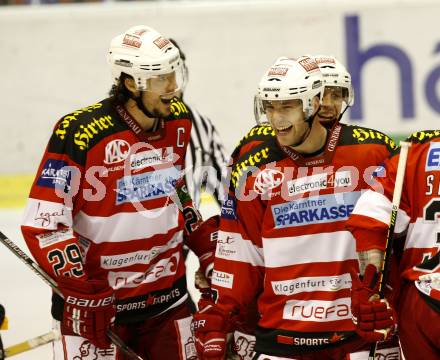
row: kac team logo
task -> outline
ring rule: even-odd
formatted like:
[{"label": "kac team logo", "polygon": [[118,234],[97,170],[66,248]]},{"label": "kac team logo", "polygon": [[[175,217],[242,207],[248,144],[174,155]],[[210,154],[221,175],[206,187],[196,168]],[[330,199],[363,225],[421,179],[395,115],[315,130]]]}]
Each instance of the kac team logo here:
[{"label": "kac team logo", "polygon": [[105,152],[105,158],[104,163],[108,165],[116,163],[123,161],[127,158],[130,151],[130,146],[128,142],[120,139],[117,139],[110,142],[106,145]]},{"label": "kac team logo", "polygon": [[99,349],[94,346],[89,340],[84,340],[80,345],[78,351],[79,354],[73,357],[73,360],[96,360],[100,359],[104,360],[106,359],[110,360],[114,358],[116,354],[114,345],[107,349]]},{"label": "kac team logo", "polygon": [[264,194],[282,184],[284,178],[284,174],[280,171],[272,169],[263,169],[257,176],[254,183],[254,190],[260,194]]}]

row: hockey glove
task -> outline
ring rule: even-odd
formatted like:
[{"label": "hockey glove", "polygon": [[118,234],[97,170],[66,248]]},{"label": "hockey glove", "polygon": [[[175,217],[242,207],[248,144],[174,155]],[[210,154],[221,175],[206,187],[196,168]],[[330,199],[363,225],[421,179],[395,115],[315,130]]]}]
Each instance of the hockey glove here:
[{"label": "hockey glove", "polygon": [[193,319],[191,327],[195,340],[196,347],[200,360],[223,360],[226,354],[227,342],[227,315],[220,310],[215,305],[211,304],[203,308],[193,315]]},{"label": "hockey glove", "polygon": [[209,282],[212,274],[213,264],[215,255],[217,239],[218,229],[219,229],[220,217],[216,215],[203,222],[199,227],[190,234],[186,241],[186,243],[191,250],[198,256],[200,264],[200,269],[205,277]]},{"label": "hockey glove", "polygon": [[200,268],[196,271],[195,276],[195,288],[199,290],[201,297],[199,301],[198,309],[201,310],[204,306],[200,307],[200,302],[204,301],[205,300],[209,302],[212,301],[212,294],[210,286],[210,280],[205,277],[201,269]]},{"label": "hockey glove", "polygon": [[374,265],[370,264],[365,268],[365,273],[362,282],[354,270],[351,271],[352,282],[351,299],[351,308],[353,320],[356,327],[356,331],[366,342],[374,342],[386,340],[394,329],[396,325],[396,318],[394,310],[390,306],[386,299],[380,299],[378,293],[379,281],[379,276]]},{"label": "hockey glove", "polygon": [[114,321],[116,311],[114,303],[114,292],[106,281],[98,280],[91,280],[85,281],[67,277],[62,277],[58,279],[58,285],[65,299],[61,328],[61,332],[66,335],[77,334],[87,339],[94,345],[99,348],[106,348],[110,347],[110,341],[106,335],[107,329],[111,326]]}]

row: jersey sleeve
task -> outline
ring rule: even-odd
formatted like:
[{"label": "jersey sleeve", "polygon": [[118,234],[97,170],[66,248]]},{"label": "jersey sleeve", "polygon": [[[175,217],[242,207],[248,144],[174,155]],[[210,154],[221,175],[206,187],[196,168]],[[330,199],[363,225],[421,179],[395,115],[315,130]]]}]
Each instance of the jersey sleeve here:
[{"label": "jersey sleeve", "polygon": [[53,278],[60,276],[71,276],[79,278],[85,278],[80,248],[77,236],[72,228],[73,217],[82,205],[79,194],[82,184],[84,166],[86,154],[77,152],[74,146],[74,140],[68,128],[71,124],[67,116],[57,124],[47,146],[35,177],[25,209],[21,230],[28,247],[34,257],[41,267]]},{"label": "jersey sleeve", "polygon": [[[230,313],[245,313],[247,306],[253,303],[258,293],[262,292],[264,275],[264,261],[261,236],[261,225],[263,220],[264,206],[259,197],[253,197],[248,191],[240,192],[238,188],[231,187],[228,196],[222,207],[220,226],[217,243],[212,280],[212,287],[217,305],[223,310]],[[251,198],[246,198],[250,194]]]},{"label": "jersey sleeve", "polygon": [[[386,246],[386,238],[391,218],[392,206],[392,201],[397,171],[397,166],[400,155],[400,149],[396,149],[391,155],[375,173],[376,180],[372,186],[360,197],[353,211],[346,224],[347,229],[352,233],[356,240],[356,252],[378,249],[384,251]],[[407,227],[410,221],[409,212],[409,201],[405,187],[408,186],[408,179],[404,179],[402,194],[395,229],[395,233],[402,233]],[[406,166],[409,166],[410,160],[409,158]]]}]

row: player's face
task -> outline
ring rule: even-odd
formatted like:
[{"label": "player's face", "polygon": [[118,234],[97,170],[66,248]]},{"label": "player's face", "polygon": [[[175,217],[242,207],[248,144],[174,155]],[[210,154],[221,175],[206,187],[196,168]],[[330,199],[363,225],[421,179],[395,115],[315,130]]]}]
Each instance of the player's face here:
[{"label": "player's face", "polygon": [[343,92],[343,88],[334,86],[326,86],[321,106],[317,116],[322,125],[328,128],[331,128],[339,118],[342,109],[342,105],[344,100]]},{"label": "player's face", "polygon": [[265,101],[264,106],[267,118],[270,122],[272,127],[275,131],[278,140],[281,145],[288,146],[294,146],[301,143],[309,129],[308,124],[305,122],[302,101],[298,99],[292,99],[294,100],[274,101]]},{"label": "player's face", "polygon": [[179,95],[179,88],[176,79],[176,72],[157,76],[147,80],[147,91],[142,92],[142,98],[144,105],[148,110],[150,112],[156,116],[163,117],[170,115],[170,103],[173,98]]}]

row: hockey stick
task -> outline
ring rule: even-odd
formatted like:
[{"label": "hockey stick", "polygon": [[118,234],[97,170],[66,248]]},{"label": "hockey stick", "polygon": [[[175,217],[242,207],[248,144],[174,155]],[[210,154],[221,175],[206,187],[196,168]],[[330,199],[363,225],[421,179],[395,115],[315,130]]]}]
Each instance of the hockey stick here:
[{"label": "hockey stick", "polygon": [[[6,317],[5,311],[4,307],[0,304],[0,330],[3,326],[3,322],[5,321]],[[4,360],[4,349],[2,339],[0,333],[0,360]]]},{"label": "hockey stick", "polygon": [[[402,141],[400,143],[401,148],[399,158],[393,194],[391,215],[386,240],[386,245],[384,257],[381,270],[379,274],[379,295],[380,299],[384,299],[384,293],[386,285],[388,279],[391,254],[394,238],[394,230],[400,203],[405,173],[407,159],[409,148],[412,144],[408,142]],[[370,348],[369,356],[369,360],[374,360],[377,346],[377,343],[373,343]]]},{"label": "hockey stick", "polygon": [[[56,283],[41,267],[21,250],[14,242],[9,239],[0,231],[0,242],[2,243],[23,262],[36,274],[47,284],[51,286],[55,293],[62,297],[63,296]],[[136,360],[144,360],[139,356],[122,341],[112,330],[108,329],[106,333],[109,338],[113,344],[117,346],[129,359]]]},{"label": "hockey stick", "polygon": [[47,333],[33,338],[17,344],[8,347],[4,349],[3,354],[5,358],[20,354],[35,348],[52,342],[58,339],[60,335],[58,331],[52,331]]}]

